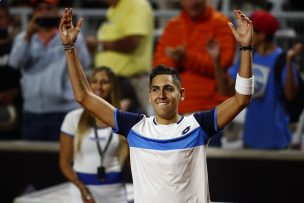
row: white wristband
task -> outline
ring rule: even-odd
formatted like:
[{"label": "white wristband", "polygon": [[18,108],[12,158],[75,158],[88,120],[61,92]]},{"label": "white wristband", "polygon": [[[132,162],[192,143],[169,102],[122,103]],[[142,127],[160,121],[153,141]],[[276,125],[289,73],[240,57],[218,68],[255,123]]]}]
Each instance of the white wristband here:
[{"label": "white wristband", "polygon": [[254,76],[253,76],[250,78],[244,78],[239,76],[239,74],[237,74],[236,82],[235,84],[235,88],[236,92],[240,93],[238,94],[247,95],[253,95],[254,91]]}]

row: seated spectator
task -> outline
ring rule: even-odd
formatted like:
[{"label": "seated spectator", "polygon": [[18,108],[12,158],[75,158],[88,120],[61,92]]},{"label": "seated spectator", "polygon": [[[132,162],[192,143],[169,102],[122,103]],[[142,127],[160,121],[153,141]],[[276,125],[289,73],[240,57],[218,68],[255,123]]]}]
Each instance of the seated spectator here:
[{"label": "seated spectator", "polygon": [[[87,110],[81,108],[72,111],[67,114],[61,128],[60,145],[60,167],[62,172],[65,176],[72,184],[70,190],[70,203],[92,202],[97,203],[127,203],[126,193],[122,176],[122,169],[125,162],[128,157],[128,146],[126,138],[112,132],[112,128],[94,116]],[[104,99],[114,106],[119,107],[118,87],[114,73],[109,68],[101,67],[93,72],[90,82],[90,86],[94,94]]]},{"label": "seated spectator", "polygon": [[[58,0],[32,0],[33,11],[31,19],[27,26],[27,30],[16,36],[10,57],[9,63],[13,68],[22,72],[21,84],[24,103],[24,113],[21,136],[25,140],[59,141],[60,127],[66,113],[69,111],[78,107],[77,103],[73,99],[73,93],[66,68],[67,65],[65,57],[60,47],[61,43],[58,31],[59,16],[58,4]],[[88,68],[90,64],[90,57],[83,38],[80,34],[77,46],[80,55],[80,59]]]}]

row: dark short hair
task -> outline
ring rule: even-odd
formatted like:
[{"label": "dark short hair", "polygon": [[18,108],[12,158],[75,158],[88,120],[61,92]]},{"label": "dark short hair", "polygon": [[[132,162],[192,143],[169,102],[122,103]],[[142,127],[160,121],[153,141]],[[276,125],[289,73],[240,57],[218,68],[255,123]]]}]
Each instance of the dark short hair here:
[{"label": "dark short hair", "polygon": [[152,70],[150,74],[149,88],[151,86],[153,78],[157,76],[158,75],[171,75],[175,84],[179,87],[181,87],[181,83],[182,83],[179,73],[174,69],[168,66],[161,64],[152,69]]}]

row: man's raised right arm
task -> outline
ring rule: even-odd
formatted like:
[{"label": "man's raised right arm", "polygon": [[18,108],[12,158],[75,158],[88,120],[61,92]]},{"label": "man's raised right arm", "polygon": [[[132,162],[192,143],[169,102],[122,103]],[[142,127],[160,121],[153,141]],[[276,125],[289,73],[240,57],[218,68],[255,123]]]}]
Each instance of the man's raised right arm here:
[{"label": "man's raised right arm", "polygon": [[91,90],[91,89],[81,65],[79,59],[77,52],[77,48],[75,46],[75,42],[80,31],[82,19],[79,20],[76,27],[73,26],[72,21],[72,9],[65,9],[63,16],[62,16],[59,29],[61,38],[64,48],[67,60],[69,74],[73,89],[75,100],[95,116],[110,126],[116,128],[114,116],[114,112],[115,108],[110,104],[101,98],[95,95]]}]

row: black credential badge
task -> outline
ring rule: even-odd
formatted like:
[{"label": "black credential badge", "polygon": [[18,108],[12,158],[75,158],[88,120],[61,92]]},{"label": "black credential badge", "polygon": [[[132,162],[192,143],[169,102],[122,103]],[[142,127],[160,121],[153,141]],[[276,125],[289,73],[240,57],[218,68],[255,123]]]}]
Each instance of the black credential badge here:
[{"label": "black credential badge", "polygon": [[104,149],[102,151],[99,141],[99,139],[97,131],[97,126],[95,121],[94,124],[94,132],[97,146],[98,150],[100,156],[101,164],[97,169],[97,173],[98,179],[99,181],[104,182],[106,178],[105,179],[106,173],[106,169],[103,164],[104,156],[104,155],[106,152],[112,139],[113,135],[112,131],[110,132],[108,140]]},{"label": "black credential badge", "polygon": [[105,181],[105,167],[103,166],[99,166],[97,169],[97,173],[99,181],[101,181],[101,182]]}]

